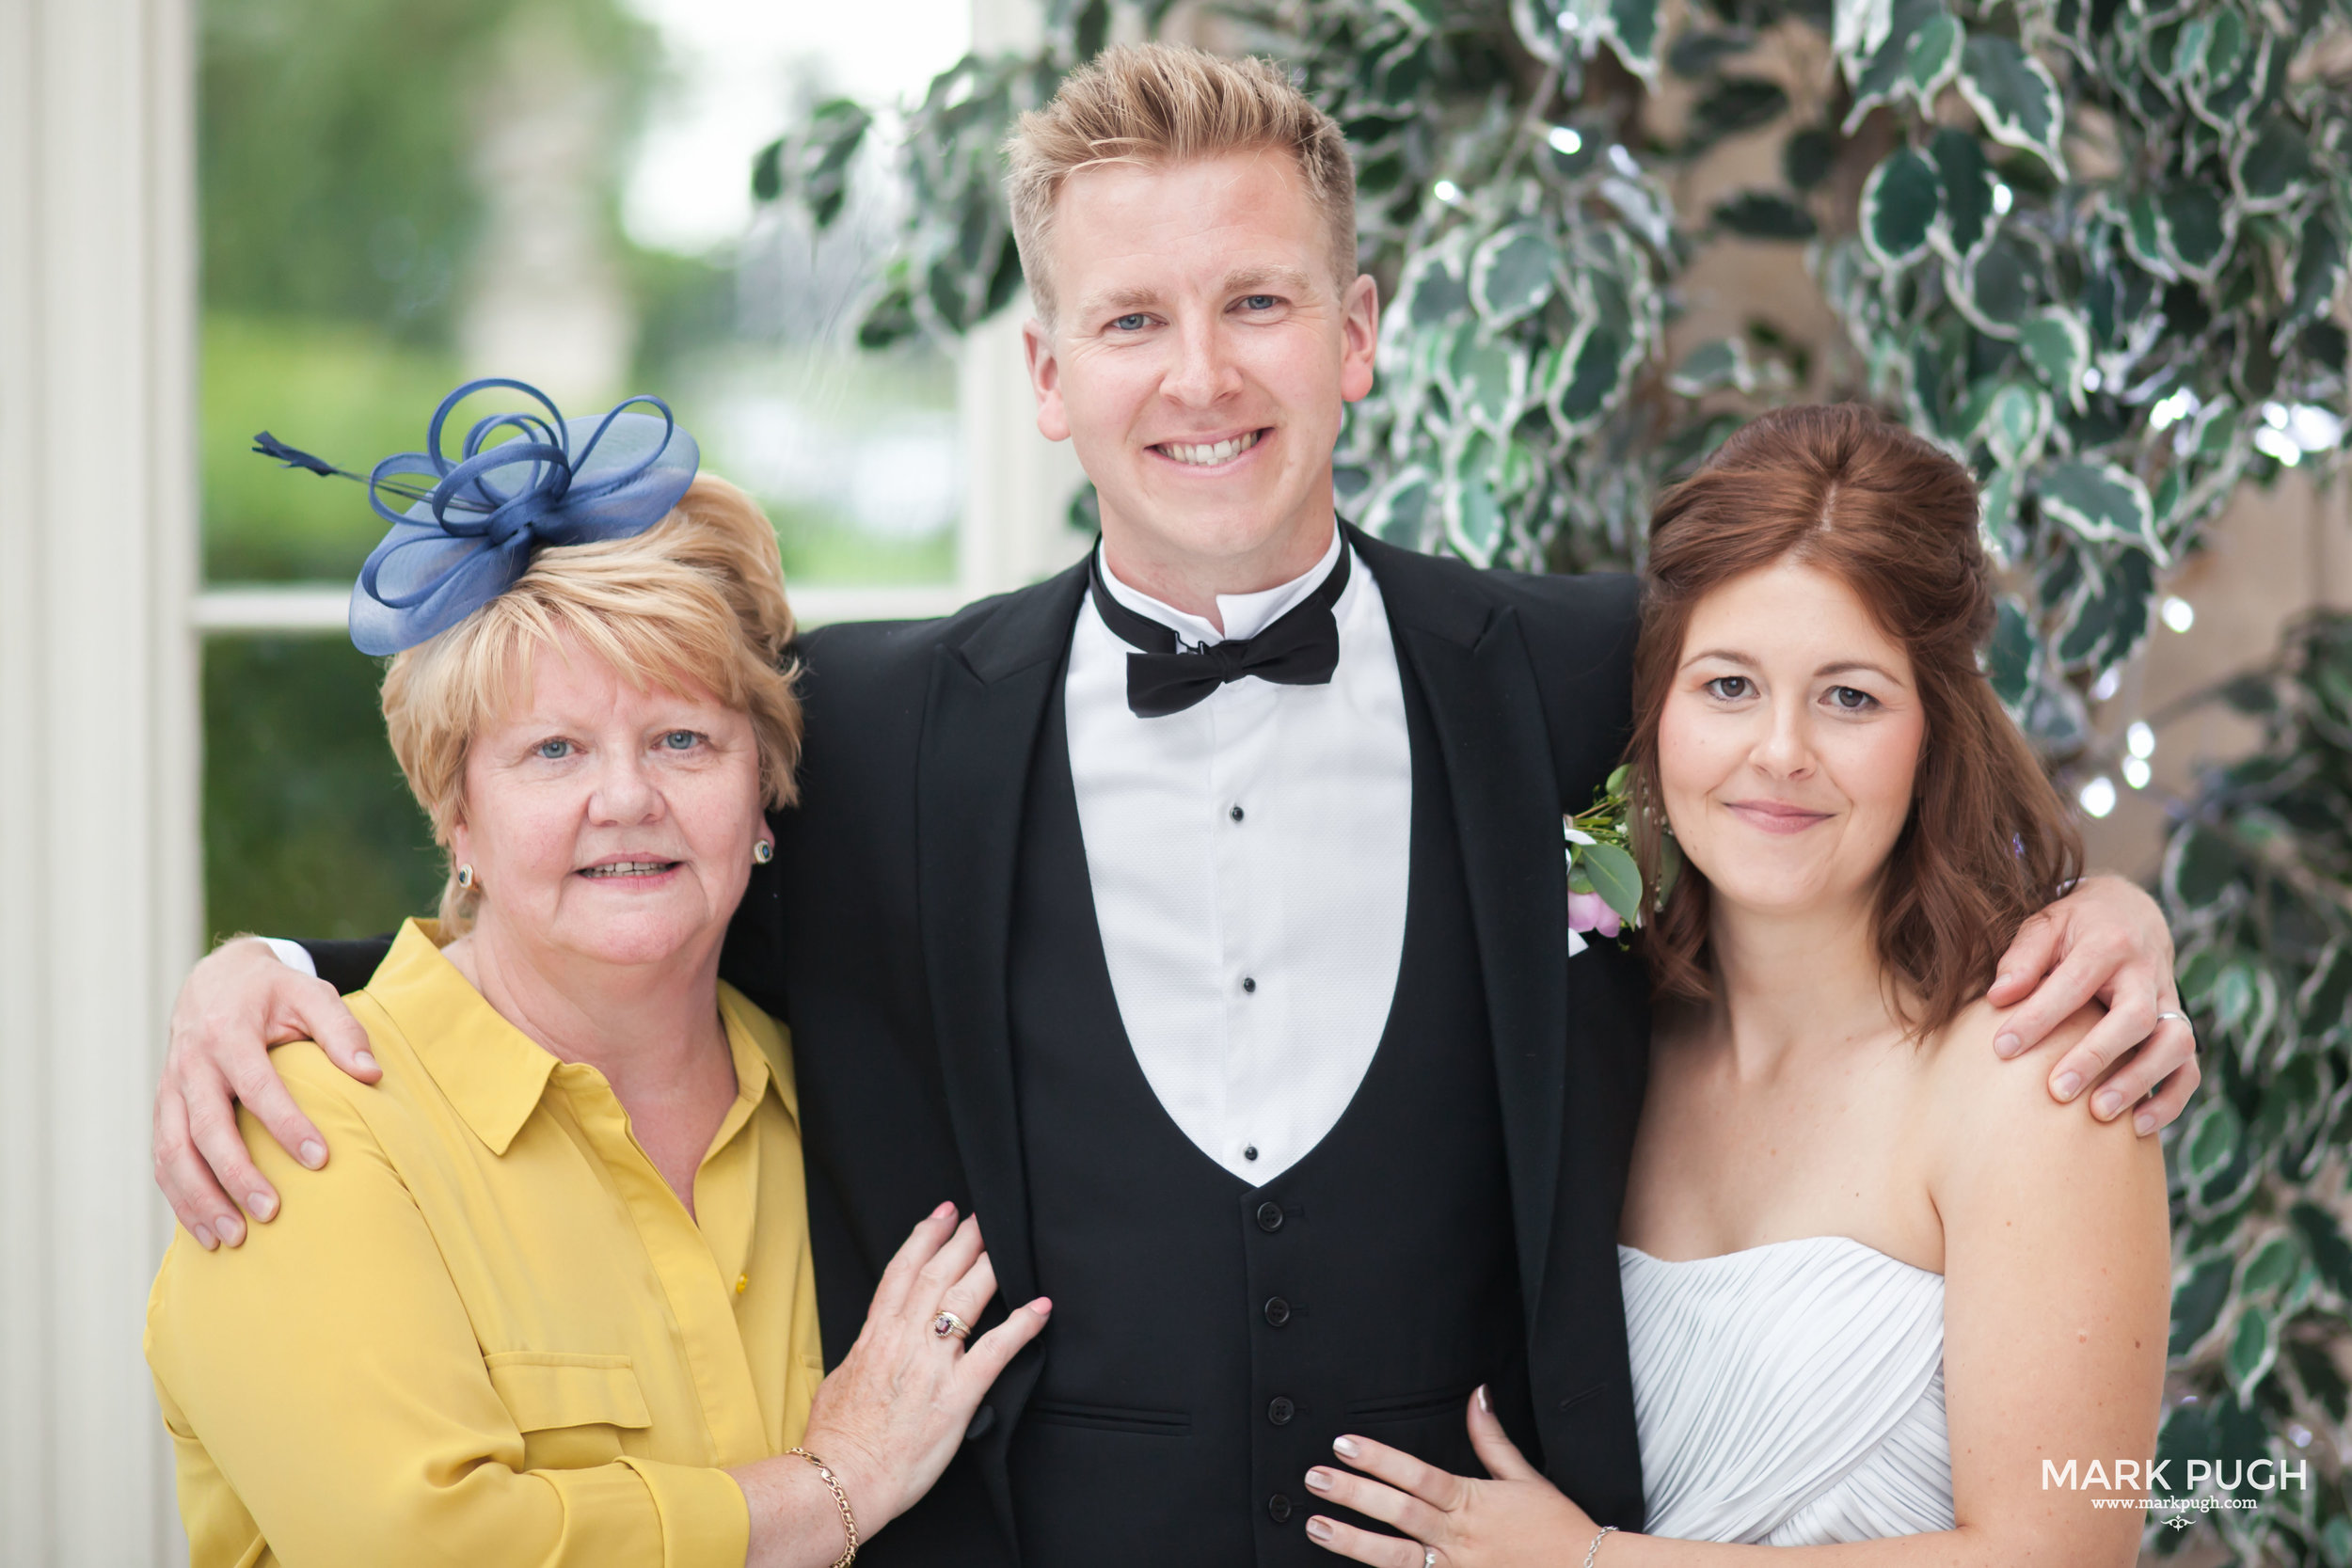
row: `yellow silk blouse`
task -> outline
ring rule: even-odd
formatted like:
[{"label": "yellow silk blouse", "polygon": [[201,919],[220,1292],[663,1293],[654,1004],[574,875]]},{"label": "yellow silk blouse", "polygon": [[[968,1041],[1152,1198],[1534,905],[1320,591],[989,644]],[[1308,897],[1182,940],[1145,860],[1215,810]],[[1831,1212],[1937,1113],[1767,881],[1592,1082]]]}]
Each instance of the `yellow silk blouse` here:
[{"label": "yellow silk blouse", "polygon": [[274,1062],[333,1150],[323,1171],[303,1171],[245,1114],[241,1129],[284,1205],[238,1249],[208,1253],[179,1232],[152,1288],[145,1344],[177,1460],[179,1496],[196,1568],[271,1563],[739,1567],[748,1546],[747,1505],[725,1471],[798,1443],[822,1370],[792,1071],[782,1029],[727,986],[720,1003],[739,1091],[696,1172],[693,1219],[637,1144],[609,1083],[591,1066],[562,1062],[504,1021],[438,952],[429,923],[409,922],[353,1007],[384,1070],[375,1087],[351,1081],[309,1042],[280,1048]]}]

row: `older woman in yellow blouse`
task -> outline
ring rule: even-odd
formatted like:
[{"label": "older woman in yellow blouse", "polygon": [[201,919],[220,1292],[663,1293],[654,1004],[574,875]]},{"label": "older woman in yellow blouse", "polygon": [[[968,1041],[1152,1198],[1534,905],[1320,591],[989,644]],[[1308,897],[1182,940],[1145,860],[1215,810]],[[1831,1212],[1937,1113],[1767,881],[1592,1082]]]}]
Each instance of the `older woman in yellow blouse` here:
[{"label": "older woman in yellow blouse", "polygon": [[[338,1154],[282,1217],[236,1252],[177,1236],[152,1290],[147,1340],[196,1563],[824,1565],[846,1557],[936,1480],[995,1372],[1044,1323],[1041,1301],[964,1349],[957,1326],[978,1316],[994,1285],[976,1230],[946,1206],[918,1227],[883,1280],[859,1344],[828,1381],[820,1358],[790,1056],[779,1026],[716,977],[723,933],[768,842],[763,807],[789,800],[800,719],[783,657],[791,625],[770,527],[740,491],[693,472],[692,443],[662,415],[521,427],[562,458],[515,479],[513,463],[420,468],[435,486],[372,485],[414,498],[355,594],[354,637],[370,653],[398,648],[382,692],[393,750],[453,863],[439,922],[409,922],[354,1007],[383,1071],[374,1086],[355,1083],[307,1042],[281,1049],[277,1067]],[[246,1129],[273,1179],[295,1167]]]}]

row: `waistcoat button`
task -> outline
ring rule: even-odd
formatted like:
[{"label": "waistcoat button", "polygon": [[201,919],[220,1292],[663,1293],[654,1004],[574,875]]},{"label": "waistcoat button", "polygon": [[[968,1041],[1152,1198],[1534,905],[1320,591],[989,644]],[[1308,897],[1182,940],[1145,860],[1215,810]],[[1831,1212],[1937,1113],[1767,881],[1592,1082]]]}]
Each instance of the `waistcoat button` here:
[{"label": "waistcoat button", "polygon": [[1291,1515],[1293,1509],[1292,1501],[1286,1495],[1278,1493],[1270,1497],[1267,1503],[1267,1512],[1273,1522],[1279,1525],[1285,1523]]},{"label": "waistcoat button", "polygon": [[1271,1325],[1279,1328],[1287,1324],[1292,1315],[1292,1307],[1286,1300],[1278,1296],[1270,1299],[1264,1304],[1263,1314],[1265,1321]]},{"label": "waistcoat button", "polygon": [[1295,1414],[1295,1406],[1293,1401],[1285,1397],[1276,1397],[1269,1404],[1267,1414],[1269,1421],[1276,1426],[1287,1425]]},{"label": "waistcoat button", "polygon": [[1257,1210],[1255,1216],[1257,1224],[1263,1231],[1270,1233],[1279,1230],[1284,1222],[1283,1212],[1278,1204],[1270,1200],[1262,1203]]}]

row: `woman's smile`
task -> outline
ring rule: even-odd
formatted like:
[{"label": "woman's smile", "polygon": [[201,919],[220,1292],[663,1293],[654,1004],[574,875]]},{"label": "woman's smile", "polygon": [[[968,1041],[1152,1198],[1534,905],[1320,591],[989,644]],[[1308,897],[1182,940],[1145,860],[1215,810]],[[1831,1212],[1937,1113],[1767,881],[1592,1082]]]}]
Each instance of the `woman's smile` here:
[{"label": "woman's smile", "polygon": [[1744,823],[1762,832],[1777,835],[1796,834],[1832,818],[1834,813],[1805,809],[1788,803],[1766,800],[1724,801],[1724,808]]}]

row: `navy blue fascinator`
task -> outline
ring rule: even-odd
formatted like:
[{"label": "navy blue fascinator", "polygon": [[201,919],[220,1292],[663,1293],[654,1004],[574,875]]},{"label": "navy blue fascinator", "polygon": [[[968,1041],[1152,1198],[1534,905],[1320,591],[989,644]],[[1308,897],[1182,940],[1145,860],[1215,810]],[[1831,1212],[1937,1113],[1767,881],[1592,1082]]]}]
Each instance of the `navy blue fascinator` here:
[{"label": "navy blue fascinator", "polygon": [[[640,394],[597,418],[565,420],[547,395],[521,381],[485,377],[461,385],[441,401],[428,426],[425,451],[387,456],[365,477],[372,506],[391,529],[367,558],[352,594],[349,626],[355,646],[371,656],[391,655],[427,641],[488,603],[519,578],[539,548],[635,536],[658,524],[682,497],[698,469],[699,449],[660,399]],[[473,393],[494,387],[519,391],[545,410],[496,414],[475,421],[454,457],[442,452],[443,429],[454,405]],[[317,474],[362,478],[261,433],[253,451]],[[386,496],[409,504],[394,512]],[[632,412],[641,404],[656,413]]]}]

